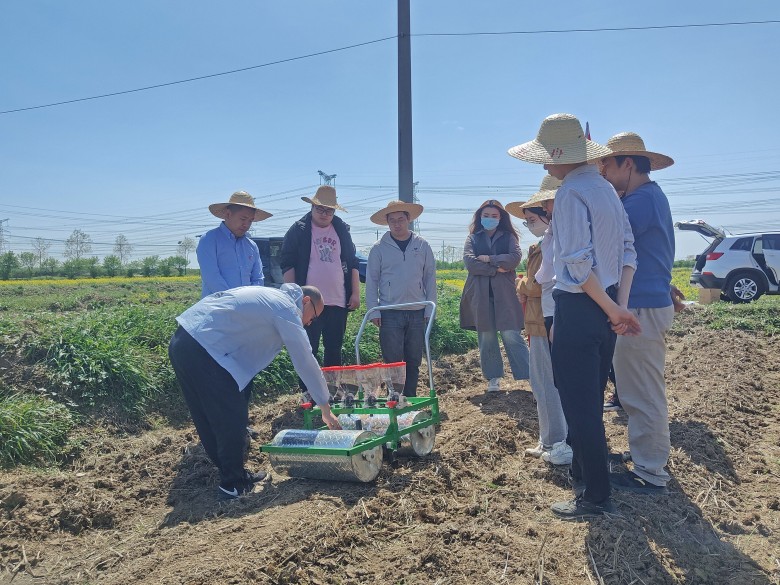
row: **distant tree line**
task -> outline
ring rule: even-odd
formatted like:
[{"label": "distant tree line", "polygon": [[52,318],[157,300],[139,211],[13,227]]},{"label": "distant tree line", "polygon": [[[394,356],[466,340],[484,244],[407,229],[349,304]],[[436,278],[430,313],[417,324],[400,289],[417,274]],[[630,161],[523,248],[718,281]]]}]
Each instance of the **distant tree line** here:
[{"label": "distant tree line", "polygon": [[119,234],[116,238],[112,253],[101,260],[96,256],[90,256],[92,249],[92,240],[89,235],[77,229],[66,239],[63,262],[47,254],[52,242],[37,237],[33,242],[32,251],[17,253],[10,251],[0,255],[0,279],[44,277],[88,278],[123,276],[161,276],[166,277],[186,274],[190,254],[195,248],[195,241],[188,237],[178,242],[177,255],[165,258],[156,255],[130,261],[133,247],[124,234]]}]

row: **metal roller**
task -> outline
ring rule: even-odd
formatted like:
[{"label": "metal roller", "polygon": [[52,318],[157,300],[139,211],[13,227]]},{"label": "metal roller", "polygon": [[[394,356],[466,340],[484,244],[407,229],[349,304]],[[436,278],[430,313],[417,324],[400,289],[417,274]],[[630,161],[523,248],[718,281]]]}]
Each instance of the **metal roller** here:
[{"label": "metal roller", "polygon": [[[417,456],[424,456],[429,454],[433,449],[435,441],[435,429],[432,425],[424,427],[401,436],[398,447],[399,455],[405,451],[410,451]],[[386,434],[390,421],[390,416],[386,414],[340,414],[338,419],[343,429],[356,429],[358,420],[360,421],[360,426],[363,430],[373,432],[380,436]],[[430,418],[424,411],[411,411],[398,416],[397,420],[399,431],[413,424],[420,423]]]},{"label": "metal roller", "polygon": [[[279,452],[269,452],[269,459],[274,470],[292,477],[298,477],[328,480],[370,482],[374,480],[381,470],[383,454],[380,445],[353,455],[316,454]],[[347,450],[366,440],[375,439],[376,435],[372,432],[361,430],[310,430],[289,429],[278,432],[269,445],[277,447],[300,448],[311,447]]]}]

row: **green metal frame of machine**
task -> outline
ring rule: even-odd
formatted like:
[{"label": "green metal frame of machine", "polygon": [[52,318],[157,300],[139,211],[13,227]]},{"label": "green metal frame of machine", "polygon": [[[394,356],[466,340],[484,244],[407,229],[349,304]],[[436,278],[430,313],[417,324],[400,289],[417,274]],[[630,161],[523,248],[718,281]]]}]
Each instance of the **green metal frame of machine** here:
[{"label": "green metal frame of machine", "polygon": [[[349,414],[389,415],[389,424],[384,434],[360,442],[349,448],[333,448],[309,446],[285,446],[266,444],[261,447],[262,451],[271,454],[296,454],[351,457],[379,446],[387,446],[391,453],[395,453],[401,442],[402,437],[424,428],[438,424],[440,420],[438,398],[434,388],[429,339],[436,309],[435,303],[428,301],[418,303],[408,303],[374,308],[366,312],[355,340],[356,363],[360,365],[360,356],[359,343],[366,325],[372,314],[382,310],[429,306],[432,308],[425,332],[425,348],[428,367],[430,393],[428,397],[410,397],[406,399],[408,405],[400,408],[396,407],[378,406],[371,407],[363,406],[346,407],[337,405],[330,407],[334,415]],[[399,429],[397,418],[401,415],[422,409],[430,409],[430,417]],[[315,430],[314,419],[321,411],[317,406],[304,410],[304,429]],[[359,405],[363,403],[363,392],[361,388],[355,402]],[[387,399],[377,398],[378,404],[384,404]]]}]

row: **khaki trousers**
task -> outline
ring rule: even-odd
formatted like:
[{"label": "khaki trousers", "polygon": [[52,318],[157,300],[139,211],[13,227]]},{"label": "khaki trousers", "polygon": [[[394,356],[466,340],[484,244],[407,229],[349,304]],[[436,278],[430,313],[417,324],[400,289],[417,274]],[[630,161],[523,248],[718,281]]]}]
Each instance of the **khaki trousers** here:
[{"label": "khaki trousers", "polygon": [[664,338],[672,323],[674,315],[674,307],[630,309],[640,320],[642,334],[636,337],[618,336],[613,361],[620,402],[628,417],[628,431],[629,447],[634,466],[633,470],[638,476],[655,485],[664,486],[671,479],[664,468],[667,464],[670,451],[669,421],[664,372],[666,347]]}]

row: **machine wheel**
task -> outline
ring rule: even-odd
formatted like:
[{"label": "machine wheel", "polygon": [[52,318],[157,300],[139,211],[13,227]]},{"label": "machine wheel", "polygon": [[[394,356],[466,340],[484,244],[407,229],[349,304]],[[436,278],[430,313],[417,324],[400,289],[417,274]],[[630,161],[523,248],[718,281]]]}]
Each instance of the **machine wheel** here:
[{"label": "machine wheel", "polygon": [[729,278],[724,292],[731,302],[736,303],[749,303],[759,298],[765,291],[764,283],[753,275],[749,273],[742,272],[736,274]]}]

